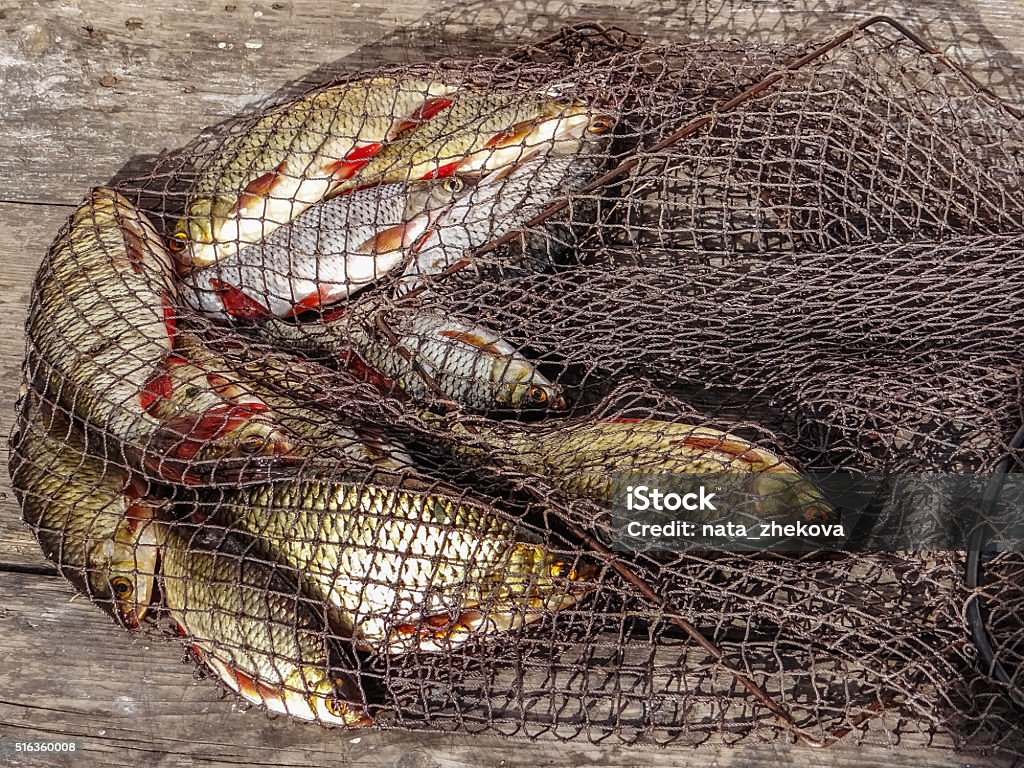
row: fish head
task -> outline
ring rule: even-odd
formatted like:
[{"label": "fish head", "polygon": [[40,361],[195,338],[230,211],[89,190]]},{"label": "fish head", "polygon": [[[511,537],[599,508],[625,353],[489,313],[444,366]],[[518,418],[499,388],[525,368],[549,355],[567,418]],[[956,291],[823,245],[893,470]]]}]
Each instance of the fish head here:
[{"label": "fish head", "polygon": [[[259,693],[260,703],[277,712],[324,724],[348,727],[363,727],[373,723],[373,719],[358,700],[362,697],[355,679],[349,674],[329,670],[323,666],[308,664],[297,668],[279,687],[261,686]],[[246,698],[256,698],[241,691]]]},{"label": "fish head", "polygon": [[499,402],[505,400],[506,404],[518,409],[536,411],[561,411],[567,408],[567,402],[561,387],[548,379],[525,360],[511,363],[508,368],[518,368],[518,371],[506,370],[504,376],[513,380],[498,397]]},{"label": "fish head", "polygon": [[357,247],[356,252],[379,256],[401,252],[411,248],[413,252],[418,252],[431,242],[440,223],[448,213],[470,194],[476,182],[472,177],[447,177],[445,178],[409,182],[402,223],[381,230]]},{"label": "fish head", "polygon": [[348,676],[326,675],[320,670],[315,670],[314,674],[322,678],[311,686],[308,704],[318,721],[327,724],[349,727],[363,727],[373,724],[373,718],[357,700],[358,694],[354,681]]},{"label": "fish head", "polygon": [[94,596],[109,604],[115,617],[125,628],[134,629],[139,627],[152,602],[159,550],[153,518],[153,506],[140,499],[129,504],[114,536],[94,545],[89,555],[89,574]]},{"label": "fish head", "polygon": [[230,208],[232,203],[229,199],[214,197],[199,197],[190,202],[185,216],[178,221],[167,241],[167,247],[173,258],[178,271],[182,274],[210,265],[234,252],[238,244],[224,232],[214,233],[214,222],[224,219],[223,211]]},{"label": "fish head", "polygon": [[596,564],[576,558],[566,557],[565,553],[543,551],[543,555],[535,560],[538,564],[537,573],[537,584],[531,597],[549,610],[556,610],[574,605],[586,594],[594,590],[599,570]]},{"label": "fish head", "polygon": [[270,458],[289,455],[294,451],[294,442],[289,433],[273,421],[264,404],[257,402],[235,404],[225,409],[223,418],[224,430],[199,451],[203,458]]}]

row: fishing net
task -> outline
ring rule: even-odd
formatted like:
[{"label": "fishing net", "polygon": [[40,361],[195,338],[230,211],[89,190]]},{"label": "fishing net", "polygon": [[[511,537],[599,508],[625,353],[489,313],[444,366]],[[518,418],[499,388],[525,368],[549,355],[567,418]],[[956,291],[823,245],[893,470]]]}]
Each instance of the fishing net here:
[{"label": "fishing net", "polygon": [[[500,58],[396,66],[371,75],[431,85],[400,116],[399,133],[413,136],[446,117],[450,93],[517,94],[520,101],[588,110],[586,145],[553,177],[544,151],[533,178],[507,173],[497,195],[516,202],[499,212],[485,196],[498,170],[433,180],[432,190],[466,197],[482,214],[470,249],[442,242],[431,269],[380,268],[346,298],[299,290],[301,244],[294,230],[264,228],[272,203],[314,178],[303,167],[266,178],[265,154],[308,157],[352,125],[350,111],[328,115],[331,89],[306,96],[306,124],[293,102],[224,124],[116,187],[123,199],[92,195],[81,220],[115,222],[121,239],[65,229],[41,268],[30,313],[28,350],[12,470],[28,522],[63,573],[128,628],[180,637],[202,670],[267,709],[325,723],[589,740],[687,745],[789,737],[824,746],[841,739],[1024,755],[1021,711],[1024,585],[1020,547],[990,547],[993,530],[1017,509],[998,502],[1023,420],[1020,364],[1024,205],[1021,118],[895,22],[874,19],[820,47],[651,45],[618,30],[575,26]],[[777,482],[771,504],[755,482],[758,507],[805,521],[832,515],[829,478],[886,479],[871,496],[872,532],[862,550],[747,551],[734,547],[623,546],[609,488],[630,472],[679,474],[687,461],[699,475],[735,470]],[[194,198],[239,193],[239,177],[251,182],[253,237],[259,283],[251,292],[223,290],[246,278],[225,258],[201,288],[166,279],[151,241],[159,235],[181,251]],[[389,254],[376,233],[406,223],[382,193],[370,204],[371,258]],[[903,493],[891,477],[956,478],[967,495]],[[359,179],[386,148],[334,157],[334,178]],[[454,368],[438,338],[475,346],[484,367]],[[484,143],[494,155],[540,123],[519,119]],[[940,535],[970,507],[972,541]],[[368,90],[359,92],[354,115],[381,118]],[[401,232],[399,247],[422,253],[424,231]],[[465,133],[491,104],[453,128]],[[354,280],[313,274],[312,284]],[[100,267],[81,256],[91,241]]]}]

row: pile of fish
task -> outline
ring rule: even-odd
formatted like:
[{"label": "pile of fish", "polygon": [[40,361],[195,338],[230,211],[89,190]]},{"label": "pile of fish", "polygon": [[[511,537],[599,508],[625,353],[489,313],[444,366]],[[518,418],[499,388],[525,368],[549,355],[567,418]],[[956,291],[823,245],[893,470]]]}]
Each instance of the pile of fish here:
[{"label": "pile of fish", "polygon": [[[10,460],[14,488],[45,553],[78,588],[130,629],[166,616],[199,661],[241,697],[275,712],[332,725],[366,726],[387,703],[373,700],[357,671],[368,654],[455,653],[468,642],[501,642],[509,633],[586,600],[607,575],[582,549],[560,548],[495,503],[420,470],[411,446],[306,387],[309,381],[348,381],[439,426],[439,449],[458,462],[490,461],[548,478],[567,494],[607,505],[616,493],[615,472],[743,472],[789,480],[789,494],[775,494],[772,510],[826,518],[832,511],[786,460],[735,435],[702,426],[649,420],[563,418],[571,405],[565,391],[496,330],[431,305],[444,291],[444,275],[480,247],[525,223],[553,200],[597,177],[617,120],[613,111],[535,91],[486,92],[440,82],[377,77],[328,87],[269,111],[227,140],[199,168],[179,224],[162,236],[145,212],[113,189],[95,188],[71,217],[38,274],[28,328],[27,382]],[[242,363],[207,331],[218,324],[241,340],[256,337],[275,350],[255,362]],[[480,416],[472,431],[447,418],[455,411]],[[326,453],[339,461],[317,465]]]}]

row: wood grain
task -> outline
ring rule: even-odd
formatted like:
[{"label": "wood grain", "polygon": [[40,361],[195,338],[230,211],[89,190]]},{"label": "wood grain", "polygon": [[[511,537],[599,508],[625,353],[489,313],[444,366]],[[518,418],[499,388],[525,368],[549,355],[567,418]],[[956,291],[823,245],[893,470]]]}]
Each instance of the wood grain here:
[{"label": "wood grain", "polygon": [[[821,40],[867,16],[884,12],[902,19],[970,69],[1003,96],[1024,105],[1024,1],[800,0],[784,3],[761,0],[635,0],[615,4],[574,0],[482,0],[428,5],[407,0],[326,3],[315,0],[198,4],[42,0],[32,3],[0,2],[0,351],[0,429],[9,433],[23,349],[23,325],[33,272],[70,209],[90,187],[126,173],[163,151],[185,145],[204,127],[338,73],[377,64],[476,54],[550,33],[563,24],[587,19],[617,24],[656,40],[736,40],[771,43]],[[509,743],[495,738],[374,732],[357,735],[271,719],[256,711],[243,712],[210,681],[194,679],[176,644],[125,634],[59,579],[31,572],[48,566],[23,524],[4,472],[0,486],[0,635],[6,661],[0,667],[0,739],[71,739],[81,743],[86,758],[0,757],[8,765],[357,765],[373,767],[692,765],[749,766],[794,762],[835,767],[893,763],[931,768],[965,763],[942,745],[897,752],[880,745],[841,744],[823,752],[781,743],[659,751],[605,745]]]},{"label": "wood grain", "polygon": [[[9,662],[0,667],[0,741],[68,739],[79,743],[88,759],[71,758],[46,765],[136,765],[158,759],[161,767],[198,764],[215,766],[254,765],[297,766],[358,764],[370,768],[487,767],[510,766],[671,766],[684,759],[692,765],[749,766],[778,761],[806,763],[824,768],[883,764],[889,750],[873,744],[820,751],[781,743],[682,750],[579,744],[545,745],[483,737],[330,730],[268,716],[257,710],[244,711],[211,680],[196,680],[177,642],[129,635],[84,599],[69,600],[70,587],[58,579],[0,572],[0,630]],[[900,765],[916,768],[944,768],[962,764],[950,751],[935,749],[901,749]],[[12,766],[35,765],[31,760],[14,761]]]}]

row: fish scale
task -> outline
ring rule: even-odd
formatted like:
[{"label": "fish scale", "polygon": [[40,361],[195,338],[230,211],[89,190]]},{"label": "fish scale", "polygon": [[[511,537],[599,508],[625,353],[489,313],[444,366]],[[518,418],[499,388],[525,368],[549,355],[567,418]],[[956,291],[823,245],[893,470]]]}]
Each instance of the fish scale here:
[{"label": "fish scale", "polygon": [[515,524],[495,510],[480,503],[435,492],[340,481],[272,482],[237,491],[223,501],[219,512],[262,541],[302,576],[308,594],[332,606],[332,623],[337,631],[352,635],[361,646],[393,653],[444,650],[473,636],[507,630],[538,620],[544,613],[573,605],[589,588],[557,577],[565,565],[543,546],[526,540]]},{"label": "fish scale", "polygon": [[193,271],[184,277],[184,298],[189,305],[214,319],[240,318],[245,319],[288,315],[342,299],[383,277],[403,263],[408,249],[454,199],[445,182],[424,182],[417,184],[389,184],[360,191],[315,205],[286,225],[275,229],[263,242],[248,246],[208,267]]},{"label": "fish scale", "polygon": [[160,523],[158,529],[161,551],[161,586],[169,612],[198,654],[229,686],[254,703],[283,714],[338,725],[366,725],[371,721],[357,702],[360,696],[358,684],[352,676],[332,669],[332,654],[322,610],[303,596],[287,573],[264,562],[253,555],[253,544],[236,532],[210,525],[200,527],[178,523]]},{"label": "fish scale", "polygon": [[186,214],[176,225],[177,258],[183,271],[205,266],[230,255],[245,245],[258,242],[317,202],[361,168],[377,148],[433,100],[453,92],[452,86],[416,79],[377,77],[333,86],[272,109],[242,131],[224,140],[201,170],[186,207]]},{"label": "fish scale", "polygon": [[13,440],[10,461],[11,483],[23,511],[23,519],[32,527],[45,555],[60,566],[61,572],[80,590],[128,628],[137,627],[149,608],[156,568],[156,542],[150,522],[154,505],[133,496],[126,487],[126,471],[88,453],[80,435],[60,416],[45,413],[35,394],[23,407],[22,431]]}]

